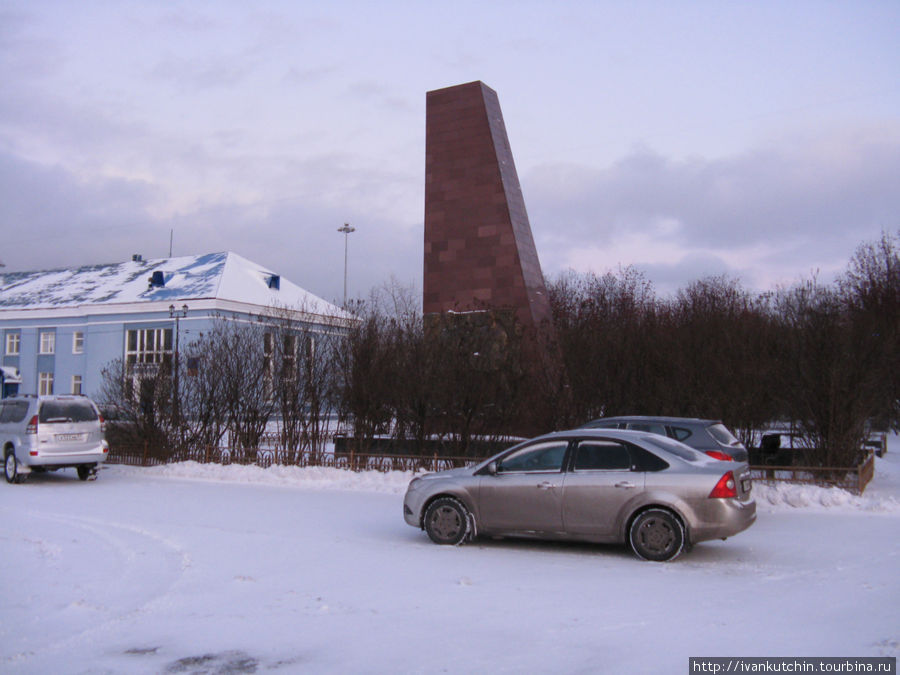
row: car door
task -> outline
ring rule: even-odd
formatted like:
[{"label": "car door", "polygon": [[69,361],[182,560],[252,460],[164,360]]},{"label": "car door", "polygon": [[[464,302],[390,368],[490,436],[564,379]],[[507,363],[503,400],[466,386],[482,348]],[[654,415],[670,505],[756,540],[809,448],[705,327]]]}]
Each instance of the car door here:
[{"label": "car door", "polygon": [[568,440],[543,441],[523,448],[508,455],[498,462],[496,473],[483,475],[479,484],[478,497],[479,520],[483,529],[501,532],[562,532],[563,526],[561,507],[562,502],[563,466],[568,446]]},{"label": "car door", "polygon": [[563,516],[565,531],[574,535],[608,537],[615,536],[619,512],[631,498],[644,489],[644,472],[633,470],[632,458],[626,443],[612,439],[580,440],[574,448],[569,472],[565,474],[563,494]]}]

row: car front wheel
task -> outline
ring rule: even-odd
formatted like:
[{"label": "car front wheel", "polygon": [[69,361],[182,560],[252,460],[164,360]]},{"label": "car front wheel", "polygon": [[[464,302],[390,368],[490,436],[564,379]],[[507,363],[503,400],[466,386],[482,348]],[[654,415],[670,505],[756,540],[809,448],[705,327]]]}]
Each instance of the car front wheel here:
[{"label": "car front wheel", "polygon": [[644,560],[657,561],[661,562],[674,560],[685,548],[685,535],[683,526],[678,518],[669,511],[663,509],[655,508],[640,513],[633,521],[629,531],[629,542],[636,555]]},{"label": "car front wheel", "polygon": [[446,497],[435,500],[426,510],[424,521],[424,526],[428,535],[434,543],[445,545],[457,545],[461,543],[469,536],[470,528],[469,512],[462,503],[453,498]]}]

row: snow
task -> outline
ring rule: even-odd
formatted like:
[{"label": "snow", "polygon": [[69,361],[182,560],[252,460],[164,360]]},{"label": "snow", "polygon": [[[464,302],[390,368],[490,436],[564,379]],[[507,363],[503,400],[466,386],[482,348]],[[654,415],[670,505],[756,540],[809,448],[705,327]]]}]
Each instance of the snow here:
[{"label": "snow", "polygon": [[[0,274],[0,310],[120,305],[126,303],[151,302],[171,302],[188,300],[215,299],[259,305],[265,307],[288,307],[319,315],[348,318],[344,311],[283,278],[278,289],[269,288],[268,281],[276,273],[232,252],[219,253],[148,260],[135,260],[119,263],[58,270]],[[162,272],[165,282],[164,286],[153,286],[148,282],[154,272]]]},{"label": "snow", "polygon": [[220,466],[186,463],[150,468],[105,466],[96,482],[81,483],[71,470],[33,477],[25,485],[0,485],[0,542],[5,569],[0,585],[0,671],[7,673],[189,673],[574,672],[645,673],[686,672],[688,656],[897,656],[900,651],[897,563],[900,547],[900,444],[894,436],[886,456],[876,461],[876,479],[861,497],[821,487],[753,485],[760,516],[755,526],[727,541],[704,542],[672,564],[642,563],[622,547],[484,539],[462,547],[438,547],[402,520],[402,496],[411,474],[354,473],[322,468]]}]

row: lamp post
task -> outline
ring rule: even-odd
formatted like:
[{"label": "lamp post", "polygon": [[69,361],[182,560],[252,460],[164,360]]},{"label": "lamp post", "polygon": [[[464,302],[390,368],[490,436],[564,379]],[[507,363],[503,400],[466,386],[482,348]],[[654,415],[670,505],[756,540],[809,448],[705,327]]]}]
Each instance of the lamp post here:
[{"label": "lamp post", "polygon": [[176,423],[179,423],[180,401],[179,376],[179,323],[181,318],[185,318],[189,307],[185,304],[177,311],[174,305],[169,305],[169,316],[175,320],[175,336],[174,381],[173,410]]},{"label": "lamp post", "polygon": [[346,223],[344,223],[343,227],[337,229],[337,231],[345,234],[345,249],[344,272],[343,304],[343,308],[346,309],[347,297],[348,260],[348,244],[349,234],[355,231],[355,228]]}]

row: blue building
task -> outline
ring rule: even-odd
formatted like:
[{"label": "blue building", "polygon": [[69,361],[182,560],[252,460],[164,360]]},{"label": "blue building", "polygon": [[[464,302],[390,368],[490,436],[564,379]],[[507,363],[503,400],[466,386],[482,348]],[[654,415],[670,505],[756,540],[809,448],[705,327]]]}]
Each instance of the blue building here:
[{"label": "blue building", "polygon": [[144,261],[139,255],[128,262],[57,270],[0,274],[0,395],[67,393],[94,395],[101,389],[103,367],[119,357],[127,363],[158,363],[172,354],[180,338],[182,345],[223,318],[240,321],[257,321],[274,310],[317,331],[341,330],[353,320],[348,313],[299,287],[274,272],[230,252]]}]

